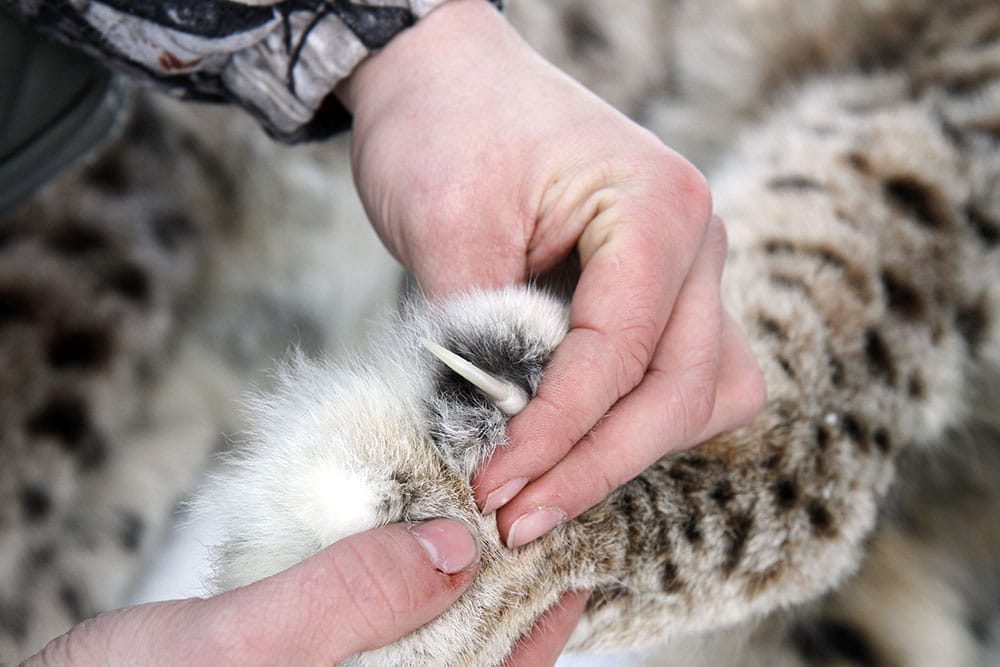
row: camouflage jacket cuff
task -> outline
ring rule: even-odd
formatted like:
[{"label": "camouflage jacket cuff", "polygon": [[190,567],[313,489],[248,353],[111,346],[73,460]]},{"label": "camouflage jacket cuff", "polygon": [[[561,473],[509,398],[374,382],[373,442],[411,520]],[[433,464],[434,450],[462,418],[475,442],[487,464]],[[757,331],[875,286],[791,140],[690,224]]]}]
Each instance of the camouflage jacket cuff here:
[{"label": "camouflage jacket cuff", "polygon": [[[383,48],[394,36],[447,0],[164,0],[156,3],[143,0],[96,0],[81,3],[64,0],[0,0],[0,4],[37,28],[88,51],[104,61],[151,81],[173,93],[192,100],[236,102],[254,114],[271,135],[288,142],[322,138],[350,126],[350,116],[331,92],[368,54]],[[503,0],[488,0],[500,9]]]}]

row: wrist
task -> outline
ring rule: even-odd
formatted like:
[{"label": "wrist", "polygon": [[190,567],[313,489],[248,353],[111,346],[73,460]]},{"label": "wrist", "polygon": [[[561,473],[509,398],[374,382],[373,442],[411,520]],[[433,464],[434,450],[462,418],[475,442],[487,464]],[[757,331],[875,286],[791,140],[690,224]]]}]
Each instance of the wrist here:
[{"label": "wrist", "polygon": [[451,77],[453,72],[475,72],[477,63],[488,57],[495,60],[520,48],[527,48],[493,4],[484,0],[448,0],[423,17],[410,28],[398,35],[383,49],[370,55],[356,67],[351,76],[339,83],[334,93],[353,115],[355,132],[366,127],[382,110],[391,109],[401,98],[426,99],[429,90]]}]

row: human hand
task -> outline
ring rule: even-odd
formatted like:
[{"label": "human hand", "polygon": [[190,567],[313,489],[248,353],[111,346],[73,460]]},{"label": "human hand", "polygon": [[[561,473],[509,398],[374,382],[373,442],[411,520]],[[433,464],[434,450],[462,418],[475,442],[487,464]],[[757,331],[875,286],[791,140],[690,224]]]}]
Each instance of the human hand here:
[{"label": "human hand", "polygon": [[85,621],[51,642],[44,650],[24,663],[28,667],[44,665],[103,665],[107,664],[212,665],[335,664],[355,653],[388,644],[433,619],[455,601],[473,579],[478,559],[477,545],[468,530],[456,521],[440,519],[413,526],[396,524],[348,537],[285,571],[245,587],[207,599],[196,598],[146,604],[104,614]]},{"label": "human hand", "polygon": [[508,425],[510,446],[497,452],[475,478],[478,500],[486,512],[497,510],[498,527],[510,547],[527,543],[559,522],[575,517],[668,452],[682,449],[749,420],[762,406],[764,390],[760,373],[741,332],[722,310],[719,287],[727,243],[721,222],[712,219],[710,197],[703,177],[688,162],[535,54],[493,9],[482,0],[450,0],[365,62],[337,92],[355,114],[353,156],[355,179],[365,207],[383,241],[430,295],[521,282],[556,266],[576,250],[583,268],[571,307],[569,333],[552,358],[536,397]]}]

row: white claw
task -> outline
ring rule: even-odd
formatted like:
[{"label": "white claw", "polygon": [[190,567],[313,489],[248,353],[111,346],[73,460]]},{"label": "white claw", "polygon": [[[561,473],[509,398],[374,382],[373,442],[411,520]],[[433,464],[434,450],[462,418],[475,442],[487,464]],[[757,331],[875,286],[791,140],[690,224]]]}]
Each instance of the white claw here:
[{"label": "white claw", "polygon": [[495,377],[484,371],[465,359],[432,341],[421,337],[421,344],[448,367],[471,383],[493,402],[497,407],[508,416],[512,416],[523,410],[529,400],[527,394],[518,386],[508,381]]}]

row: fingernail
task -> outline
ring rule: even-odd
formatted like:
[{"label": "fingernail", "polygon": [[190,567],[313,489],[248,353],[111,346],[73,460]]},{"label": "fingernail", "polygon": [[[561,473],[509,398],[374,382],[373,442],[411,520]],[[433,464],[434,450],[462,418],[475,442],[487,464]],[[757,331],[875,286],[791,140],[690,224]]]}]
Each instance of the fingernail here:
[{"label": "fingernail", "polygon": [[466,526],[458,521],[447,519],[435,519],[427,522],[410,526],[409,531],[425,551],[437,570],[447,574],[452,574],[463,571],[479,559],[479,551],[477,543]]},{"label": "fingernail", "polygon": [[559,508],[551,507],[541,507],[518,518],[511,527],[508,536],[507,547],[512,549],[528,543],[547,533],[553,528],[566,520],[566,513]]},{"label": "fingernail", "polygon": [[487,515],[497,510],[506,504],[525,487],[529,480],[525,477],[511,479],[498,488],[488,494],[482,510],[482,515]]}]

